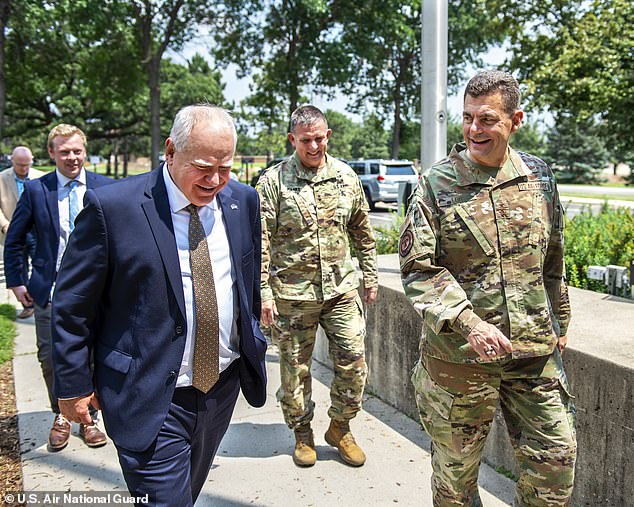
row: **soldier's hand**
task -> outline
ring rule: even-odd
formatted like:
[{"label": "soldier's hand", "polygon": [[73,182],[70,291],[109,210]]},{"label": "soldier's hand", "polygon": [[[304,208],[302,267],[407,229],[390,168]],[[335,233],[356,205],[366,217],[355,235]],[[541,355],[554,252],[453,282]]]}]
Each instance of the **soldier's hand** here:
[{"label": "soldier's hand", "polygon": [[63,416],[70,421],[81,423],[88,425],[93,423],[89,410],[89,406],[91,403],[93,407],[98,410],[101,408],[95,393],[89,394],[91,395],[67,399],[58,399],[58,405]]},{"label": "soldier's hand", "polygon": [[278,314],[275,302],[274,300],[262,301],[261,316],[261,322],[264,327],[268,328],[274,321]]},{"label": "soldier's hand", "polygon": [[364,288],[364,300],[366,304],[372,304],[376,299],[378,288],[374,287],[375,288]]},{"label": "soldier's hand", "polygon": [[561,335],[558,340],[558,342],[557,346],[561,355],[563,353],[567,345],[568,340],[567,335]]},{"label": "soldier's hand", "polygon": [[483,321],[473,328],[467,339],[473,348],[481,358],[489,360],[501,355],[512,352],[512,345],[509,339],[500,331],[495,326]]}]

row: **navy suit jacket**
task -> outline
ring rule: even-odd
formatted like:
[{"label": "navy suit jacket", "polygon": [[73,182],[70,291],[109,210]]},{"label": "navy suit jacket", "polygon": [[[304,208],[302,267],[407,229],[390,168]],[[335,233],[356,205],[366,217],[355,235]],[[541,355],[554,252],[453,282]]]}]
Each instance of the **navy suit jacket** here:
[{"label": "navy suit jacket", "polygon": [[[108,433],[117,446],[136,451],[146,450],[155,439],[166,417],[174,392],[186,340],[186,315],[179,259],[162,168],[86,193],[85,207],[78,217],[62,262],[53,299],[53,353],[56,395],[61,398],[84,396],[96,390],[102,407],[104,422]],[[266,397],[265,340],[259,329],[260,303],[261,228],[258,194],[248,186],[232,181],[216,195],[226,227],[239,296],[240,380],[242,391],[250,405],[263,406]],[[90,351],[94,351],[94,379],[90,367]]]},{"label": "navy suit jacket", "polygon": [[[56,170],[37,179],[26,182],[24,191],[18,202],[7,232],[4,251],[4,264],[6,280],[6,286],[10,288],[25,285],[37,305],[43,307],[48,304],[51,289],[56,278],[56,267],[58,254],[60,231],[58,197],[58,184]],[[32,272],[29,280],[24,280],[23,253],[27,234],[32,228],[36,237],[36,250],[32,260]],[[86,171],[86,187],[90,189],[113,183],[113,179]]]}]

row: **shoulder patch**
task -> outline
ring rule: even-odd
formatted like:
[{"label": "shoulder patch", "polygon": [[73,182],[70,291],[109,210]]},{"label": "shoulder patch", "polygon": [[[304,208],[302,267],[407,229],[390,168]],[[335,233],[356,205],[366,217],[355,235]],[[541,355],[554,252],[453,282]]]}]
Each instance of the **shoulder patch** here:
[{"label": "shoulder patch", "polygon": [[414,242],[414,238],[412,230],[407,229],[401,234],[399,242],[399,253],[401,257],[406,257],[410,252],[412,248]]}]

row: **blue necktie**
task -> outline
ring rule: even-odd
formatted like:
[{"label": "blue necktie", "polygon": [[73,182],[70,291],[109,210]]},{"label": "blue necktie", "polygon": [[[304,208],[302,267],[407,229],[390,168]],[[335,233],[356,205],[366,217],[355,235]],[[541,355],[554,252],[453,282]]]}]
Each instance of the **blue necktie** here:
[{"label": "blue necktie", "polygon": [[68,183],[70,189],[69,194],[69,224],[70,232],[74,231],[74,226],[76,217],[79,212],[79,208],[78,199],[76,188],[79,183],[77,180],[73,180]]}]

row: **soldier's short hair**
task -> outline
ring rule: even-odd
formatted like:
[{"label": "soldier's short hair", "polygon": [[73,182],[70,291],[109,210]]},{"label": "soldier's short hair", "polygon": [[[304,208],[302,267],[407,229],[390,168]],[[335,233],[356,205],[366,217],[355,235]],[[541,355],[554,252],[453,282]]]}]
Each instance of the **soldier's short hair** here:
[{"label": "soldier's short hair", "polygon": [[74,135],[79,135],[85,147],[87,143],[87,139],[85,134],[79,127],[68,124],[62,123],[52,128],[48,135],[48,147],[52,150],[54,149],[53,140],[59,136],[63,137],[68,138]]},{"label": "soldier's short hair", "polygon": [[316,124],[322,121],[327,126],[327,121],[325,116],[321,110],[312,105],[299,106],[291,115],[290,124],[290,132],[294,133],[297,125],[302,125],[307,126]]},{"label": "soldier's short hair", "polygon": [[521,95],[518,81],[508,72],[496,70],[486,70],[477,73],[467,84],[464,95],[465,100],[467,95],[477,97],[489,95],[499,91],[502,97],[505,112],[511,116],[520,106]]},{"label": "soldier's short hair", "polygon": [[178,111],[174,119],[170,133],[170,137],[176,151],[183,151],[187,149],[190,136],[194,126],[203,121],[206,121],[220,128],[225,128],[232,132],[234,140],[234,148],[237,143],[237,134],[235,124],[230,114],[224,108],[214,105],[206,103],[201,103],[193,105],[185,106]]}]

